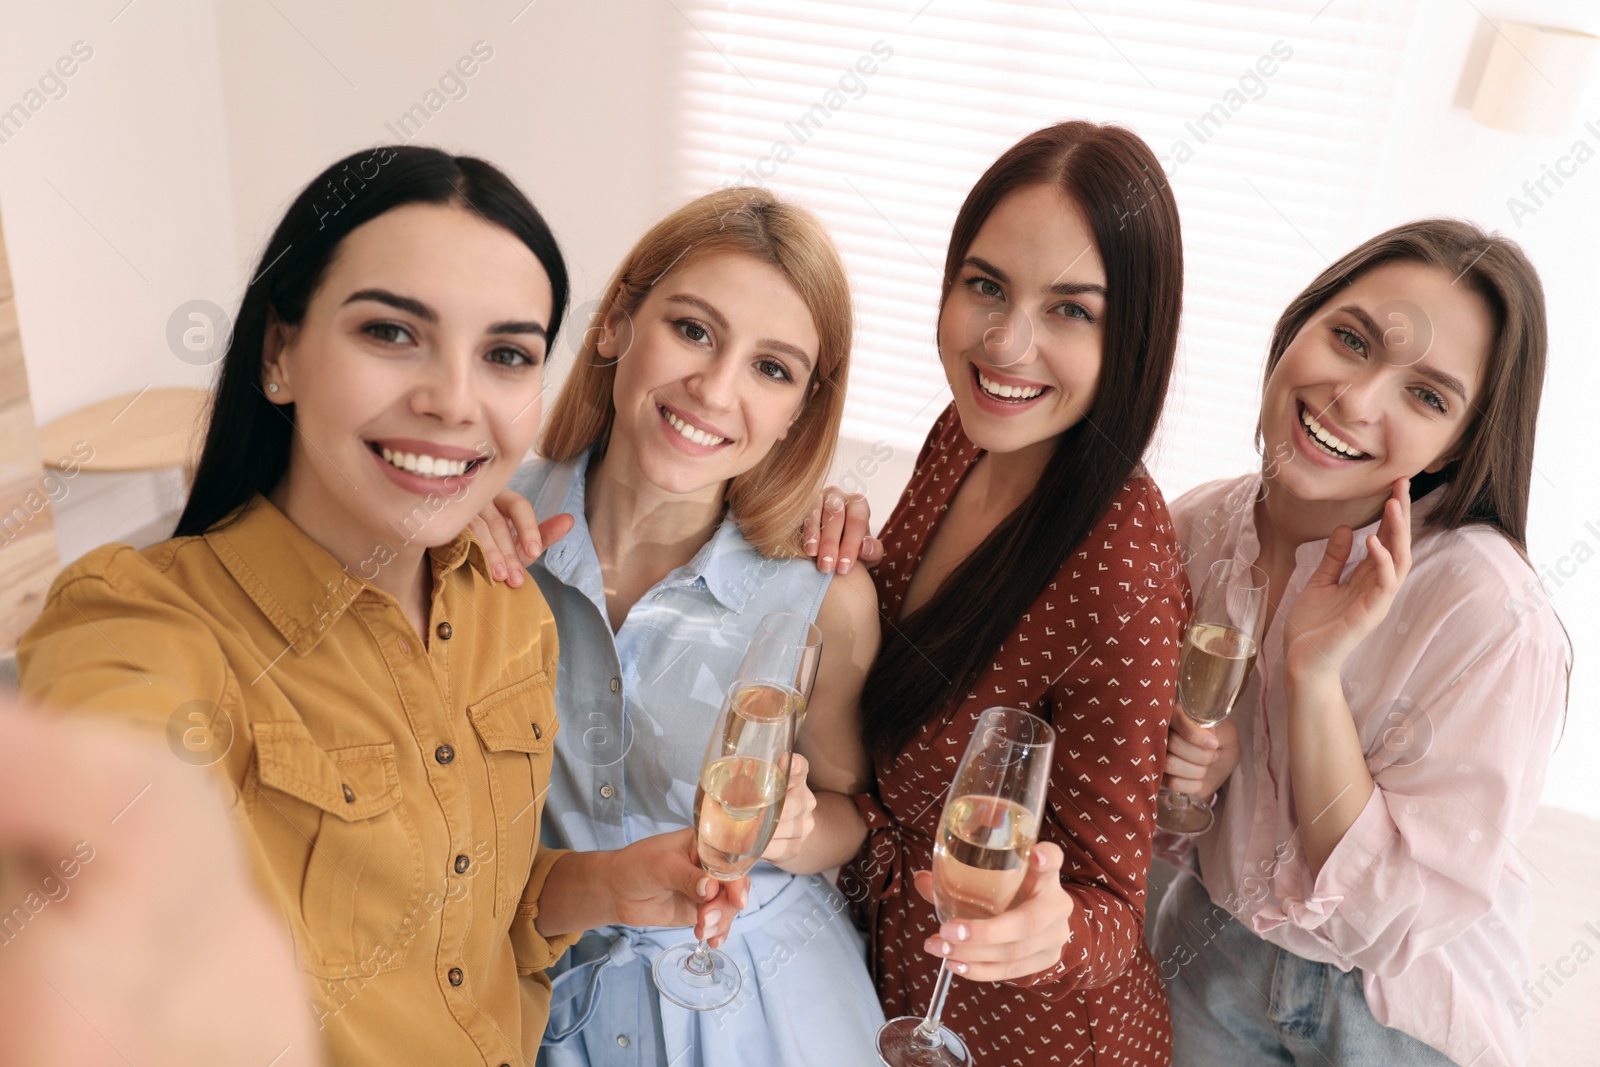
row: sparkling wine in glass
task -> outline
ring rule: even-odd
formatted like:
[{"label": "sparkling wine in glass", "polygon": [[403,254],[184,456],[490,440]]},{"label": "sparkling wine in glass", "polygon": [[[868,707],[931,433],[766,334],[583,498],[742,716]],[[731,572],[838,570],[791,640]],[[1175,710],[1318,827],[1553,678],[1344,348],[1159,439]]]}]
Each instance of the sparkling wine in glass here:
[{"label": "sparkling wine in glass", "polygon": [[[781,815],[796,727],[796,710],[802,702],[797,691],[774,681],[741,679],[730,686],[703,760],[694,805],[696,849],[701,868],[713,877],[726,882],[743,877],[765,851]],[[716,1009],[734,1000],[743,982],[735,961],[703,940],[671,947],[658,955],[653,966],[655,982],[662,995],[682,1007],[700,1011]]]},{"label": "sparkling wine in glass", "polygon": [[[1260,644],[1268,580],[1261,568],[1229,559],[1213,563],[1199,592],[1181,652],[1177,693],[1183,712],[1196,724],[1209,728],[1227,718],[1244,686]],[[1214,818],[1209,805],[1189,795],[1162,788],[1158,799],[1157,827],[1180,836],[1191,836],[1209,830]]]},{"label": "sparkling wine in glass", "polygon": [[802,726],[815,680],[823,642],[823,632],[804,615],[775,611],[764,616],[735,676],[740,679],[763,679],[781,683],[799,694],[801,699],[796,711],[796,731]]},{"label": "sparkling wine in glass", "polygon": [[[993,917],[1009,909],[1023,881],[1046,801],[1055,730],[1043,720],[1020,709],[998,707],[982,712],[949,791],[934,849],[933,873],[935,905],[940,922]],[[974,1062],[962,1038],[939,1021],[953,973],[945,963],[941,968],[929,1008],[924,1016],[907,1016],[888,1021],[878,1032],[877,1051],[887,1067],[967,1067]]]}]

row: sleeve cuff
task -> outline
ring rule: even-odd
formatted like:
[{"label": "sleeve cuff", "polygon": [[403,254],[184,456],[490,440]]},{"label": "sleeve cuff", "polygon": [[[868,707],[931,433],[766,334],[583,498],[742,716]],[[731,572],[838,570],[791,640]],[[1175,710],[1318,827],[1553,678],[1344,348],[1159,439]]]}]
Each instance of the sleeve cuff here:
[{"label": "sleeve cuff", "polygon": [[[1256,933],[1263,933],[1285,922],[1312,931],[1324,924],[1347,899],[1359,895],[1370,880],[1377,859],[1392,847],[1399,836],[1381,787],[1375,787],[1363,809],[1323,864],[1307,896],[1284,894],[1280,907],[1264,907],[1251,918]],[[1303,884],[1305,869],[1302,861],[1299,865]]]},{"label": "sleeve cuff", "polygon": [[537,853],[533,869],[513,919],[510,932],[518,973],[526,975],[547,969],[557,961],[563,953],[581,938],[583,931],[577,931],[548,938],[538,932],[535,922],[539,913],[538,901],[552,868],[560,859],[569,854],[570,850],[541,847]]}]

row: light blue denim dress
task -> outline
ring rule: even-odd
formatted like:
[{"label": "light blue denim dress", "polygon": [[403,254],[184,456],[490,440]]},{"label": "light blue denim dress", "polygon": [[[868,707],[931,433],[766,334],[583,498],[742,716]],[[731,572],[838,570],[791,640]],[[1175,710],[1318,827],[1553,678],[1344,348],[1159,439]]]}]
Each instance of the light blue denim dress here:
[{"label": "light blue denim dress", "polygon": [[[557,621],[560,649],[556,696],[560,721],[543,834],[546,845],[582,850],[616,849],[651,835],[691,826],[698,770],[723,697],[763,615],[779,610],[816,616],[829,582],[808,559],[782,561],[763,559],[727,520],[693,559],[645,592],[614,635],[607,620],[600,567],[585,517],[587,455],[565,464],[531,463],[521,467],[509,486],[532,501],[541,518],[570,512],[577,526],[530,568]],[[690,1012],[658,996],[650,969],[657,952],[693,938],[691,929],[609,927],[590,932],[549,972],[554,984],[551,1014],[539,1057],[540,1065],[649,1065],[732,1067],[827,1064],[831,1067],[877,1064],[873,1036],[884,1018],[866,968],[864,942],[852,924],[844,900],[824,876],[793,876],[763,861],[751,873],[751,905],[737,916],[723,949],[739,964],[745,982],[735,1002],[713,1012]]]}]

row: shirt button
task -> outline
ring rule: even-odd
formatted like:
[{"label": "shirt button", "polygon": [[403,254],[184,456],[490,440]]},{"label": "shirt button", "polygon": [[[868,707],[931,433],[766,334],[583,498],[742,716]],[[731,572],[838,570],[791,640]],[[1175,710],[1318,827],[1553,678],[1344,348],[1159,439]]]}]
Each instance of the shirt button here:
[{"label": "shirt button", "polygon": [[446,765],[452,762],[454,757],[454,752],[452,747],[446,743],[437,747],[435,753],[435,758],[438,763],[442,765]]},{"label": "shirt button", "polygon": [[609,683],[610,691],[614,693],[618,692],[620,688],[620,679],[614,676]]},{"label": "shirt button", "polygon": [[627,1035],[623,1034],[619,1034],[616,1039],[617,1044],[623,1048],[630,1048],[631,1042]]},{"label": "shirt button", "polygon": [[614,796],[614,789],[609,783],[601,786],[599,790],[600,795],[602,798],[609,799]]},{"label": "shirt button", "polygon": [[404,638],[400,638],[397,643],[398,649],[402,656],[408,656],[410,651],[409,644]]},{"label": "shirt button", "polygon": [[536,740],[542,740],[542,728],[539,723],[535,722],[530,724]]},{"label": "shirt button", "polygon": [[450,640],[453,635],[453,629],[450,623],[446,622],[440,622],[436,628],[436,634],[442,640]]},{"label": "shirt button", "polygon": [[462,985],[464,980],[464,974],[461,968],[457,967],[451,969],[448,973],[448,980],[453,987],[458,987]]},{"label": "shirt button", "polygon": [[341,788],[344,798],[347,803],[354,803],[356,798],[353,789],[347,784],[341,784]]},{"label": "shirt button", "polygon": [[458,855],[454,861],[454,869],[457,874],[465,874],[470,866],[470,860],[468,856],[464,855]]}]

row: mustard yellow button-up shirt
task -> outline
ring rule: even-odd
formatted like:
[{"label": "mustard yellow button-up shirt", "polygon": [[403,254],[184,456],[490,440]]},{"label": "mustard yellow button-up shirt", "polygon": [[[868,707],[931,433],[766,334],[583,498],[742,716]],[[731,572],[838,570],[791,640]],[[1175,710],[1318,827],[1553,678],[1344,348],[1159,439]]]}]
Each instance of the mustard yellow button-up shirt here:
[{"label": "mustard yellow button-up shirt", "polygon": [[[433,580],[429,641],[424,646],[396,600],[345,569],[264,498],[256,497],[233,525],[137,551],[117,544],[96,549],[63,572],[18,651],[23,692],[55,707],[107,713],[164,733],[175,758],[221,774],[263,888],[283,915],[313,989],[310,1001],[337,1064],[532,1064],[547,1017],[551,984],[542,973],[577,937],[543,938],[535,929],[538,896],[561,851],[538,847],[556,723],[554,687],[558,648],[553,616],[533,582],[515,590],[491,581],[479,546],[467,533],[428,554]],[[365,565],[368,575],[387,561],[382,551]]]}]

